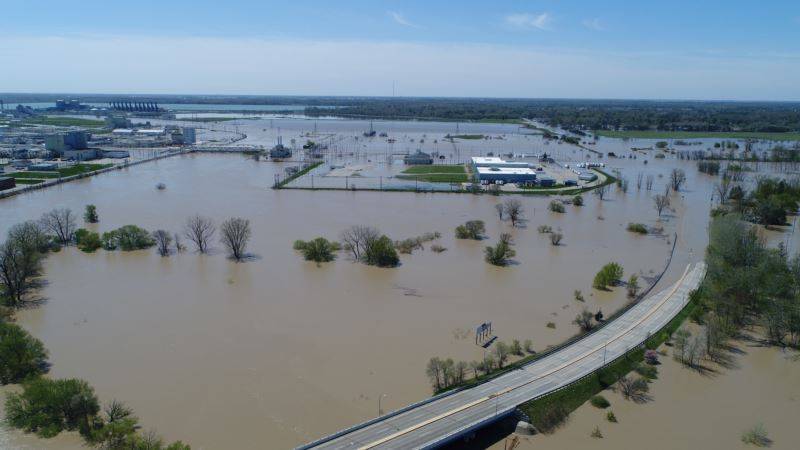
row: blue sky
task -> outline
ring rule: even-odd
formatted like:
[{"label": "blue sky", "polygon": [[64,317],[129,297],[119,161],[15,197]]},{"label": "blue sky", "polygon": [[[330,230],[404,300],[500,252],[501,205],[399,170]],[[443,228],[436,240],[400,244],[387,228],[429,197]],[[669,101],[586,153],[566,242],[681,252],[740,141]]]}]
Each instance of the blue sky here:
[{"label": "blue sky", "polygon": [[27,92],[117,92],[233,94],[390,95],[393,82],[399,95],[631,98],[663,98],[800,100],[800,1],[580,1],[576,0],[480,1],[272,1],[142,0],[134,2],[83,0],[5,0],[1,10],[0,58],[9,63],[0,73],[0,91]]}]

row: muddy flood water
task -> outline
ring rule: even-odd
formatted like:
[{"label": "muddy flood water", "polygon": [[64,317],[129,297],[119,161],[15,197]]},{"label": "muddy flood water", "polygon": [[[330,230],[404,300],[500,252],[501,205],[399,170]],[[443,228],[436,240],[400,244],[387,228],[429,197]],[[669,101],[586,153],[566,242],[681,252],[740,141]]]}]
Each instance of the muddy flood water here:
[{"label": "muddy flood water", "polygon": [[[632,181],[627,195],[612,187],[604,201],[587,192],[584,207],[568,206],[564,215],[547,211],[548,197],[521,197],[528,221],[518,229],[498,220],[494,206],[504,198],[485,195],[271,190],[274,174],[283,172],[284,164],[259,161],[239,155],[191,154],[156,161],[0,201],[0,234],[16,223],[58,207],[81,211],[89,203],[97,205],[101,223],[91,227],[102,232],[127,224],[178,232],[189,216],[199,213],[221,221],[234,215],[249,219],[254,233],[249,249],[256,257],[240,264],[227,259],[219,243],[209,256],[188,251],[162,259],[154,250],[84,254],[72,246],[46,259],[45,304],[17,313],[17,321],[49,348],[53,377],[79,377],[89,381],[102,401],[123,400],[135,410],[145,428],[155,429],[168,440],[182,439],[196,449],[290,448],[378,415],[378,398],[387,412],[431,395],[424,367],[432,355],[469,361],[482,359],[483,349],[475,345],[471,330],[488,319],[501,340],[530,339],[539,351],[576,333],[572,320],[584,307],[609,313],[627,303],[623,288],[606,293],[590,289],[593,276],[604,263],[617,260],[625,269],[625,277],[634,272],[649,278],[664,269],[674,231],[679,234],[674,259],[661,284],[674,282],[688,262],[702,259],[713,179],[698,173],[691,162],[618,160],[613,163]],[[438,231],[446,251],[438,254],[427,249],[401,256],[401,267],[383,270],[350,261],[343,252],[335,262],[319,265],[305,261],[291,248],[294,239],[337,238],[344,228],[360,224],[375,226],[395,240]],[[689,178],[684,192],[673,197],[674,211],[657,220],[651,195],[662,191],[670,167],[683,166]],[[0,428],[0,445],[12,448],[79,448],[77,436],[63,435],[46,442]],[[495,242],[501,232],[512,232],[516,246],[516,264],[499,269],[483,261],[483,246]],[[472,218],[486,221],[488,241],[480,242],[455,240],[453,228]],[[664,236],[641,236],[625,231],[628,221],[663,226]],[[640,170],[658,177],[654,191],[637,190],[633,179]],[[563,244],[555,248],[536,228],[544,223],[565,234]],[[582,289],[587,303],[575,302],[573,290]],[[657,396],[666,402],[675,392]]]}]

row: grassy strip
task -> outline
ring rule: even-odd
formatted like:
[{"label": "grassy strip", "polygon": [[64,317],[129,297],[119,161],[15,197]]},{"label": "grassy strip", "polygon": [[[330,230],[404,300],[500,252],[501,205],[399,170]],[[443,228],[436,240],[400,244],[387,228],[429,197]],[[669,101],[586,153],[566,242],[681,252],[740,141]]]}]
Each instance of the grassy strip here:
[{"label": "grassy strip", "polygon": [[28,185],[39,184],[45,181],[46,180],[41,179],[25,178],[16,178],[15,181],[17,185],[21,185],[23,184]]},{"label": "grassy strip", "polygon": [[88,119],[69,117],[57,117],[37,116],[29,118],[24,121],[27,124],[58,126],[75,126],[86,127],[101,128],[105,127],[105,122],[101,121]]},{"label": "grassy strip", "polygon": [[433,173],[440,174],[461,174],[465,173],[465,169],[463,165],[419,165],[410,167],[402,172],[405,174],[429,174]]},{"label": "grassy strip", "polygon": [[800,132],[777,133],[763,132],[700,132],[678,131],[659,131],[649,130],[639,131],[635,130],[623,131],[597,130],[593,132],[598,136],[614,138],[664,139],[688,139],[711,138],[744,139],[759,139],[777,141],[796,141],[800,140]]},{"label": "grassy strip", "polygon": [[16,180],[33,179],[52,179],[82,174],[92,172],[114,166],[112,164],[77,164],[77,165],[65,168],[58,169],[56,172],[33,172],[25,171],[8,174],[8,176],[15,178]]},{"label": "grassy strip", "polygon": [[299,171],[295,174],[285,179],[274,186],[273,187],[274,189],[278,189],[282,188],[287,184],[296,179],[304,175],[323,164],[324,162],[320,161],[309,166],[304,169]]},{"label": "grassy strip", "polygon": [[[564,413],[563,419],[593,396],[613,385],[619,378],[628,374],[643,360],[644,349],[636,348],[602,368],[564,388],[520,405],[520,410],[528,416],[534,425],[541,430],[550,430],[559,425],[552,422],[553,411],[560,411]],[[667,341],[670,337],[692,313],[697,306],[693,296],[690,296],[689,302],[669,323],[645,342],[645,348],[654,349]]]},{"label": "grassy strip", "polygon": [[58,171],[62,177],[66,177],[100,170],[114,166],[111,164],[77,164],[77,165],[65,168],[58,169]]},{"label": "grassy strip", "polygon": [[395,178],[407,180],[415,180],[434,183],[464,183],[470,180],[466,174],[431,173],[433,174],[411,175],[399,175]]},{"label": "grassy strip", "polygon": [[30,172],[25,171],[21,172],[15,172],[7,175],[18,180],[25,179],[42,179],[57,178],[60,176],[58,172]]}]

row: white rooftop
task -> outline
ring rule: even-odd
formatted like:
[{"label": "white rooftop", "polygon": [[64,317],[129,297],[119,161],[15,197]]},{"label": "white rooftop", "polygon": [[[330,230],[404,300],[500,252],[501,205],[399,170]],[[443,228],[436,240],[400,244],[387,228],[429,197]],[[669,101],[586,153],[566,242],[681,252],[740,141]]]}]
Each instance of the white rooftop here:
[{"label": "white rooftop", "polygon": [[471,159],[474,165],[475,164],[500,164],[505,163],[505,161],[498,157],[472,157]]},{"label": "white rooftop", "polygon": [[523,175],[530,174],[535,175],[538,173],[536,171],[530,168],[514,167],[476,167],[478,174],[510,174]]}]

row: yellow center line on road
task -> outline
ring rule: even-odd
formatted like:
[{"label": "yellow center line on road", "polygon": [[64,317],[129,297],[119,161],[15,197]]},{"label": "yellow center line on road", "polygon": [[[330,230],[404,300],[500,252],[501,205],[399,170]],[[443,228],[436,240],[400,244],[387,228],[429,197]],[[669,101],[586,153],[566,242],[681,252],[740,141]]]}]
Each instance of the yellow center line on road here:
[{"label": "yellow center line on road", "polygon": [[691,264],[686,267],[682,276],[676,283],[668,295],[667,295],[644,316],[638,321],[611,339],[578,357],[575,358],[539,376],[519,385],[508,387],[487,396],[483,397],[404,429],[368,444],[360,447],[359,450],[366,450],[370,449],[447,417],[502,395],[530,384],[561,370],[575,363],[584,359],[625,335],[655,313],[678,289],[687,275]]}]

